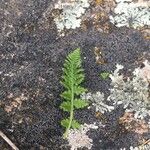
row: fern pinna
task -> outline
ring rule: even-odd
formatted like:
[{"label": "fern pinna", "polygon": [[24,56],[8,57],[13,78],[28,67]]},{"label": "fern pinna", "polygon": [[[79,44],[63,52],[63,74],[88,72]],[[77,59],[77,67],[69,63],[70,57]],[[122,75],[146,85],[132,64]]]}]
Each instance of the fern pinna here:
[{"label": "fern pinna", "polygon": [[70,115],[68,118],[64,119],[61,121],[61,125],[66,128],[66,130],[64,134],[64,138],[66,138],[68,134],[70,128],[78,128],[80,127],[80,123],[74,119],[74,110],[86,107],[88,104],[87,102],[79,98],[80,94],[87,91],[85,88],[80,85],[83,82],[84,78],[83,70],[81,67],[81,53],[79,48],[78,48],[75,50],[67,56],[67,57],[64,64],[63,73],[61,84],[64,86],[65,90],[61,95],[64,101],[61,103],[60,107],[62,110],[70,113]]}]

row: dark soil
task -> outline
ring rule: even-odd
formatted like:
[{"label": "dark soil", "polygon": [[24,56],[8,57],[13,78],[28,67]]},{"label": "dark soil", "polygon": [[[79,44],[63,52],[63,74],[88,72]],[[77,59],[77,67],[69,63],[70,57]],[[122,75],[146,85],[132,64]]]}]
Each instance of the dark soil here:
[{"label": "dark soil", "polygon": [[[63,89],[59,82],[63,71],[61,70],[64,60],[68,53],[78,47],[80,47],[82,51],[83,65],[86,77],[84,85],[92,92],[101,91],[107,95],[110,92],[108,91],[110,82],[109,80],[105,81],[99,78],[99,73],[102,71],[113,71],[117,63],[124,65],[126,75],[130,75],[130,71],[139,63],[138,61],[144,54],[142,53],[149,53],[150,42],[145,40],[140,32],[132,29],[111,27],[111,32],[107,34],[96,31],[93,27],[89,25],[86,31],[79,29],[70,32],[64,37],[59,37],[53,19],[49,12],[49,17],[42,17],[45,12],[53,6],[53,2],[49,0],[14,0],[13,2],[10,0],[0,2],[0,129],[22,150],[36,150],[40,149],[49,150],[70,149],[65,146],[66,141],[62,140],[63,129],[60,125],[60,121],[65,115],[59,108],[61,101],[59,94],[63,91]],[[117,150],[122,147],[129,148],[130,145],[137,145],[139,136],[134,133],[129,133],[125,132],[121,134],[122,129],[118,130],[118,118],[123,115],[123,110],[119,109],[110,115],[106,115],[107,122],[105,129],[99,129],[99,133],[95,133],[94,130],[87,134],[94,139],[93,150]],[[76,117],[83,123],[93,123],[93,121],[98,121],[94,116],[94,110],[81,110]],[[95,46],[100,47],[107,62],[105,65],[96,64],[93,50]],[[14,107],[8,114],[5,108],[10,105],[14,98],[19,98],[23,94],[27,99],[23,100],[20,107]],[[11,148],[0,138],[0,148],[9,150]]]}]

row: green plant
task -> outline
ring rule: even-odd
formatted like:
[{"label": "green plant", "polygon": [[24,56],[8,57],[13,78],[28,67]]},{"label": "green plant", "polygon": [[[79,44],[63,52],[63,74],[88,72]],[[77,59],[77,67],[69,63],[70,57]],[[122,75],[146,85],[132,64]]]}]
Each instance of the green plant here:
[{"label": "green plant", "polygon": [[80,127],[80,123],[74,119],[74,110],[77,109],[83,108],[89,105],[88,104],[86,101],[79,98],[80,95],[88,90],[81,86],[80,85],[84,79],[83,69],[81,67],[81,60],[80,49],[78,48],[68,55],[65,61],[63,69],[63,74],[61,84],[64,86],[65,90],[61,95],[64,101],[61,103],[60,107],[62,110],[70,113],[70,115],[69,117],[64,119],[61,121],[61,125],[66,128],[66,130],[64,134],[64,138],[66,138],[68,134],[70,128],[78,128]]},{"label": "green plant", "polygon": [[109,72],[103,72],[101,73],[100,74],[100,78],[104,80],[108,79],[110,74]]}]

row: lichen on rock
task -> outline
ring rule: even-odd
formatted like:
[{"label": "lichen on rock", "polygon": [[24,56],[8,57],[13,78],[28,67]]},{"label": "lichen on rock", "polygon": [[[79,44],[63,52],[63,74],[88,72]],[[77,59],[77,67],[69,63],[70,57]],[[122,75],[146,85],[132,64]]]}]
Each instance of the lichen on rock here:
[{"label": "lichen on rock", "polygon": [[55,9],[59,9],[62,10],[62,13],[59,13],[61,14],[55,17],[54,16],[54,20],[56,24],[58,31],[61,31],[65,29],[74,29],[80,27],[81,22],[82,20],[81,21],[81,16],[85,13],[86,9],[87,8],[91,5],[89,4],[88,0],[78,0],[69,2],[64,2],[58,1],[55,5]]},{"label": "lichen on rock", "polygon": [[109,101],[113,101],[115,106],[122,104],[126,112],[134,112],[134,117],[143,119],[144,118],[150,114],[150,110],[148,109],[150,106],[149,87],[149,80],[148,82],[147,77],[149,74],[149,66],[147,61],[146,61],[147,63],[143,62],[145,63],[145,67],[143,68],[136,68],[134,72],[133,73],[133,78],[127,78],[126,82],[123,77],[123,75],[119,75],[117,72],[122,68],[117,67],[113,74],[110,75],[111,80],[112,80],[111,84],[113,88],[111,89],[110,90],[110,94],[108,98]]},{"label": "lichen on rock", "polygon": [[104,93],[98,92],[94,93],[87,93],[82,95],[81,98],[84,99],[88,100],[88,101],[92,102],[92,104],[95,108],[96,112],[100,112],[104,114],[104,113],[108,111],[108,112],[112,112],[110,111],[114,110],[114,106],[110,106],[107,104],[106,103],[106,99],[104,97]]},{"label": "lichen on rock", "polygon": [[134,2],[133,0],[116,0],[117,5],[116,6],[114,10],[114,12],[115,14],[110,16],[110,21],[118,27],[126,26],[129,27],[138,28],[150,25],[150,9],[149,7],[150,3],[142,0],[138,0],[138,2]]},{"label": "lichen on rock", "polygon": [[71,129],[69,132],[67,139],[69,143],[70,147],[71,145],[71,150],[77,150],[78,148],[82,148],[86,147],[87,149],[91,149],[93,140],[87,136],[89,135],[85,134],[91,129],[96,129],[99,127],[94,124],[85,124],[80,126],[82,127],[78,130],[79,129]]}]

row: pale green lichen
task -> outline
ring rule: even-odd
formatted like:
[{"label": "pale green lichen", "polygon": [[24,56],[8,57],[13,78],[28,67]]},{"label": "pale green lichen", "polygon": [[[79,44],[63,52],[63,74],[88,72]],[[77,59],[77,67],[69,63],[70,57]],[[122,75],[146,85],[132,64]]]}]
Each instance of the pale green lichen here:
[{"label": "pale green lichen", "polygon": [[61,9],[62,11],[62,13],[58,16],[55,17],[54,20],[56,24],[58,31],[61,31],[65,29],[74,29],[80,27],[81,22],[82,20],[81,21],[81,17],[85,12],[86,10],[90,5],[88,1],[89,0],[75,0],[77,1],[67,2],[62,2],[60,1],[55,4],[55,9]]},{"label": "pale green lichen", "polygon": [[[143,75],[142,76],[142,72],[146,71],[146,68],[142,68],[142,69],[139,68],[135,69],[134,74],[132,79],[128,78],[126,82],[125,80],[124,82],[123,75],[119,75],[118,71],[124,67],[122,66],[117,65],[117,69],[115,70],[113,74],[110,75],[110,77],[112,81],[111,83],[112,89],[110,89],[110,94],[107,100],[112,101],[113,101],[115,106],[122,104],[126,112],[134,112],[134,117],[143,119],[144,117],[149,116],[150,112],[149,108],[150,106],[149,87],[149,83],[146,77],[148,74],[147,75],[143,73]],[[149,69],[147,66],[147,70],[149,71]]]},{"label": "pale green lichen", "polygon": [[116,6],[114,10],[115,15],[111,15],[110,17],[110,21],[118,27],[120,27],[124,26],[136,28],[145,26],[145,25],[149,26],[150,24],[150,13],[149,2],[140,1],[136,2],[132,0],[116,0]]},{"label": "pale green lichen", "polygon": [[108,111],[108,112],[112,112],[110,111],[114,110],[114,106],[110,106],[106,104],[106,101],[104,97],[104,93],[98,92],[94,93],[95,94],[91,93],[87,93],[82,95],[81,98],[84,99],[88,100],[88,101],[92,102],[92,105],[96,108],[94,109],[98,112],[104,113],[103,114]]}]

